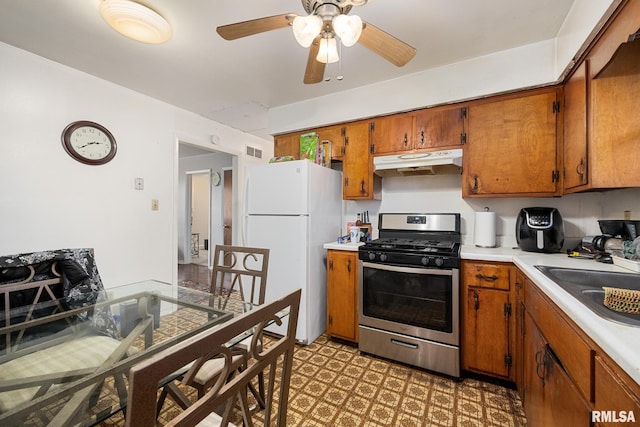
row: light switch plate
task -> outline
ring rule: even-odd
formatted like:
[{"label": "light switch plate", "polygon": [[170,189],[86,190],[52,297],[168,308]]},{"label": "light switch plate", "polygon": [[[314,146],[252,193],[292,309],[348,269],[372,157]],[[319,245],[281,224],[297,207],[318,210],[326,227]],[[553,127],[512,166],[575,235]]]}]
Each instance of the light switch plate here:
[{"label": "light switch plate", "polygon": [[134,187],[136,190],[143,190],[144,188],[144,179],[142,178],[135,178],[135,182]]}]

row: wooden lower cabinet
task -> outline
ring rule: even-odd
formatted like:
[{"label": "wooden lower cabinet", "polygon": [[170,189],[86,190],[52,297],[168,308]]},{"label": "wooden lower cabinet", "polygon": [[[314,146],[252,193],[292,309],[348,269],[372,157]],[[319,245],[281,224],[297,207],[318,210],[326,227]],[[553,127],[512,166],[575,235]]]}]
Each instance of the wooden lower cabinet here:
[{"label": "wooden lower cabinet", "polygon": [[570,378],[550,346],[529,314],[525,312],[524,321],[525,327],[523,357],[524,379],[524,404],[528,425],[535,426],[589,426],[591,411],[590,407]]},{"label": "wooden lower cabinet", "polygon": [[510,263],[499,263],[468,261],[462,261],[462,337],[461,348],[463,369],[499,378],[513,381],[512,350],[514,345],[513,336],[514,325],[512,314],[511,280],[513,268]]},{"label": "wooden lower cabinet", "polygon": [[620,420],[632,413],[631,417],[639,417],[632,422],[627,421],[621,425],[638,425],[640,421],[640,386],[628,375],[594,342],[570,319],[520,270],[515,270],[516,316],[515,381],[523,403],[528,425],[533,427],[542,426],[607,426],[620,425]]},{"label": "wooden lower cabinet", "polygon": [[343,339],[358,343],[358,264],[358,251],[327,250],[327,336]]},{"label": "wooden lower cabinet", "polygon": [[605,355],[599,355],[595,357],[595,381],[596,385],[595,394],[595,404],[594,408],[598,413],[593,420],[596,426],[615,426],[624,425],[626,419],[626,425],[640,425],[640,385],[635,383],[609,358]]}]

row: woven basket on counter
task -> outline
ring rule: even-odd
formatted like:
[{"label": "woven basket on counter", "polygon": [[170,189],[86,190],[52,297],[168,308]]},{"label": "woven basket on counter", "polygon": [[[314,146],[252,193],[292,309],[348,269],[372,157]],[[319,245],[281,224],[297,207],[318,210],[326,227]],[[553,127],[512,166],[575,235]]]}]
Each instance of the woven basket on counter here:
[{"label": "woven basket on counter", "polygon": [[604,293],[604,305],[610,309],[619,312],[635,314],[640,314],[640,291],[635,290],[607,287],[603,287]]}]

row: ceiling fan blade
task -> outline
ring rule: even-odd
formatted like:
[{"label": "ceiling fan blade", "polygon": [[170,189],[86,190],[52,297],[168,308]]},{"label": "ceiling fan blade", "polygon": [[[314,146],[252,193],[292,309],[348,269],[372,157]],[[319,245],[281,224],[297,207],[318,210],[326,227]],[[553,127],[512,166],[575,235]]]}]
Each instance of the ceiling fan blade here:
[{"label": "ceiling fan blade", "polygon": [[306,70],[305,71],[304,80],[303,80],[305,84],[311,84],[318,83],[322,81],[324,77],[324,73],[326,64],[318,61],[316,59],[319,49],[320,44],[321,36],[318,36],[314,41],[309,49],[309,53]]},{"label": "ceiling fan blade", "polygon": [[271,16],[217,27],[218,34],[226,40],[232,40],[273,30],[289,26],[290,24],[296,16],[295,14],[283,14],[281,15]]},{"label": "ceiling fan blade", "polygon": [[358,42],[376,53],[395,65],[399,67],[403,66],[411,60],[416,55],[416,49],[402,41],[369,23],[366,22]]}]

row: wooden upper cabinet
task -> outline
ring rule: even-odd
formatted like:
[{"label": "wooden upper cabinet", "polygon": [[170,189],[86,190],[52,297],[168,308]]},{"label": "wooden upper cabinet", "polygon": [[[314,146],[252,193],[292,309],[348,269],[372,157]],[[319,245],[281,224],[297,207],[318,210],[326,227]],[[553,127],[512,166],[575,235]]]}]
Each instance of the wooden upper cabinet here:
[{"label": "wooden upper cabinet", "polygon": [[464,129],[467,107],[458,107],[446,106],[425,109],[411,112],[376,118],[371,121],[371,141],[374,155],[378,155],[420,151],[431,151],[436,149],[460,147],[465,139]]},{"label": "wooden upper cabinet", "polygon": [[287,156],[291,156],[295,159],[300,159],[300,135],[302,134],[296,132],[288,134],[278,135],[274,137],[274,156],[278,157]]},{"label": "wooden upper cabinet", "polygon": [[331,145],[331,159],[342,161],[344,154],[344,145],[346,133],[346,125],[342,124],[342,125],[327,126],[316,130],[319,142],[330,141]]},{"label": "wooden upper cabinet", "polygon": [[451,107],[447,107],[426,109],[415,112],[415,128],[416,132],[415,137],[414,149],[419,150],[429,149],[456,148],[460,148],[466,139],[465,128],[465,124],[467,112],[467,107]]},{"label": "wooden upper cabinet", "polygon": [[381,184],[380,177],[373,174],[373,169],[371,152],[369,140],[369,121],[362,121],[348,124],[346,128],[345,141],[345,147],[343,161],[343,199],[348,200],[376,199],[380,197],[380,190]]},{"label": "wooden upper cabinet", "polygon": [[462,193],[463,197],[528,196],[550,196],[559,195],[559,183],[560,175],[557,164],[557,132],[558,114],[560,110],[561,88],[547,88],[545,89],[496,98],[490,101],[472,105],[468,109],[468,123],[467,142],[464,148]]},{"label": "wooden upper cabinet", "polygon": [[625,2],[591,48],[587,52],[584,60],[565,83],[564,142],[564,189],[566,193],[589,190],[634,187],[640,186],[640,162],[629,160],[637,151],[640,134],[640,124],[635,113],[640,95],[640,40],[627,43],[630,35],[637,33],[640,28],[640,2]]},{"label": "wooden upper cabinet", "polygon": [[370,122],[371,134],[371,143],[373,147],[373,154],[375,155],[409,151],[413,149],[413,137],[414,119],[412,115],[407,113],[376,118]]},{"label": "wooden upper cabinet", "polygon": [[563,152],[564,160],[564,192],[571,192],[588,183],[587,120],[587,98],[588,88],[587,69],[589,61],[584,61],[576,70],[564,86],[564,124],[563,128],[564,136]]}]

